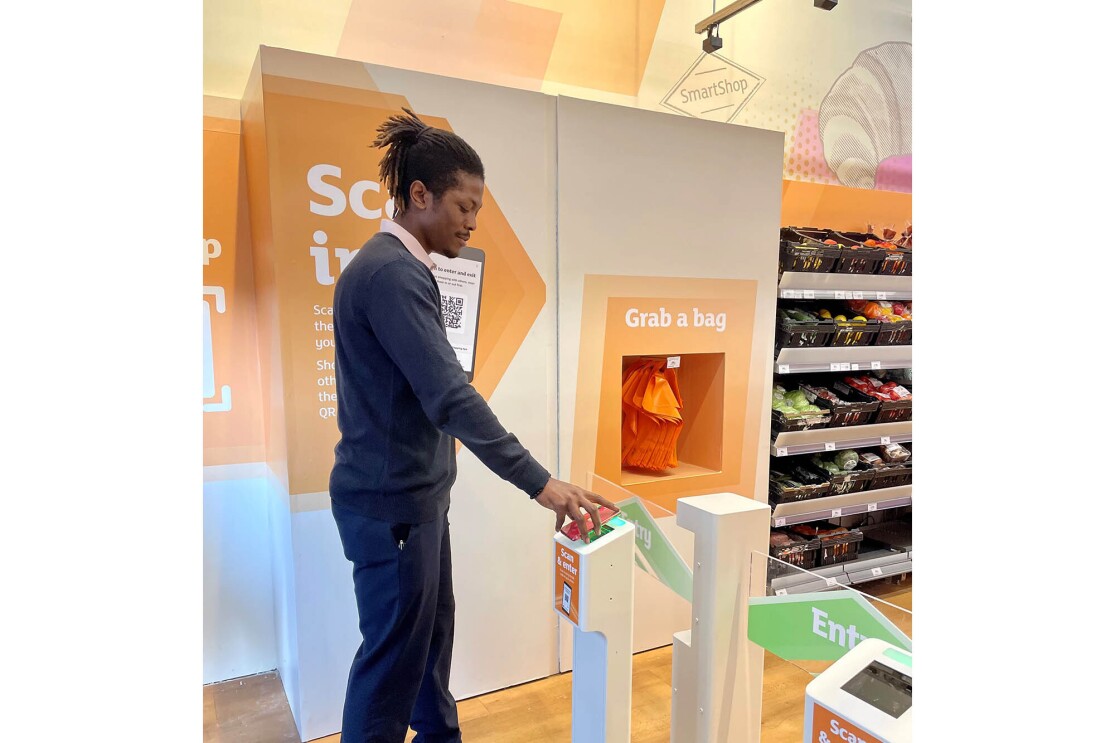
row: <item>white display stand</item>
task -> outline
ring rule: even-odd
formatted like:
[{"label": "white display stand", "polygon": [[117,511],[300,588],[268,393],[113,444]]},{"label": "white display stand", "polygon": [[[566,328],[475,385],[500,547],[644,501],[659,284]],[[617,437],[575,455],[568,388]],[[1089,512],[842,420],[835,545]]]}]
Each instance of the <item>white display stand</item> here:
[{"label": "white display stand", "polygon": [[[557,566],[555,581],[555,612],[574,624],[572,703],[572,742],[577,743],[628,743],[631,735],[631,698],[633,633],[634,525],[618,517],[607,523],[614,529],[589,544],[571,540],[559,532],[554,537]],[[572,589],[562,582],[564,561],[564,575],[573,574]]]},{"label": "white display stand", "polygon": [[766,560],[752,560],[753,550],[765,554],[769,547],[770,506],[736,494],[720,493],[678,499],[677,524],[694,533],[694,574],[691,630],[674,634],[672,684],[671,742],[676,743],[756,743],[760,740],[763,650],[747,639],[748,597],[765,595]]}]

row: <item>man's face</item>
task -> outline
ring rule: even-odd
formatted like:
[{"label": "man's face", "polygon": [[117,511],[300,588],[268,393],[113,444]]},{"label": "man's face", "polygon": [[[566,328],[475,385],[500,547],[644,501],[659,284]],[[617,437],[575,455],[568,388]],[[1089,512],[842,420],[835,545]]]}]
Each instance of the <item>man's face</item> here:
[{"label": "man's face", "polygon": [[428,246],[431,250],[449,258],[459,257],[462,248],[468,243],[471,234],[476,228],[477,215],[482,206],[484,190],[484,181],[479,177],[458,171],[455,185],[446,190],[440,198],[435,198],[426,229],[427,237],[432,244]]}]

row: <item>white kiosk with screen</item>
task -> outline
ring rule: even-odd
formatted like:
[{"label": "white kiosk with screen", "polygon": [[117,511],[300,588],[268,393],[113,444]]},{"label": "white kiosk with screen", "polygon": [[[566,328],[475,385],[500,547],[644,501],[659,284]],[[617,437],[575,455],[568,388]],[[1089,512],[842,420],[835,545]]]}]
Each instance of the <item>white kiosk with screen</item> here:
[{"label": "white kiosk with screen", "polygon": [[867,639],[862,641],[806,686],[805,743],[910,743],[912,739],[912,654],[879,639]]},{"label": "white kiosk with screen", "polygon": [[588,544],[559,532],[555,534],[555,612],[573,624],[572,743],[629,743],[631,733],[631,694],[633,639],[633,598],[635,526],[616,515],[604,524],[599,535],[592,533]]}]

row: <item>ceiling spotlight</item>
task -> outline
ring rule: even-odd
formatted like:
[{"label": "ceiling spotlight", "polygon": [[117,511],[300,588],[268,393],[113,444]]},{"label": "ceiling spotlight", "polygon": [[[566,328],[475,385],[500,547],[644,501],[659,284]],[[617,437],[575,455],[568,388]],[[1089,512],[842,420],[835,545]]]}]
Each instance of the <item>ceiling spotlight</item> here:
[{"label": "ceiling spotlight", "polygon": [[707,38],[703,42],[703,49],[706,54],[710,54],[721,49],[723,45],[723,39],[717,35],[718,31],[718,26],[709,26]]},{"label": "ceiling spotlight", "polygon": [[[702,43],[705,53],[711,53],[721,48],[723,44],[722,40],[716,35],[719,23],[723,22],[737,15],[744,10],[758,3],[761,0],[735,0],[719,11],[715,10],[715,1],[713,5],[714,13],[695,24],[694,30],[696,34],[708,32],[708,38]],[[839,0],[814,0],[814,7],[829,11],[836,7]]]}]

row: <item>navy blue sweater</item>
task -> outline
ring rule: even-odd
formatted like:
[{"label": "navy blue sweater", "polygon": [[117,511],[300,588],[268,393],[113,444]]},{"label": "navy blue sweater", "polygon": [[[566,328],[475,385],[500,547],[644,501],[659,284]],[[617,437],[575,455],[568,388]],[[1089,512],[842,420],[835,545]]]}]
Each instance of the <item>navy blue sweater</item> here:
[{"label": "navy blue sweater", "polygon": [[494,472],[531,496],[545,485],[550,475],[513,436],[504,429],[480,394],[470,385],[446,335],[442,319],[440,291],[432,274],[394,235],[381,232],[372,237],[349,263],[338,280],[334,298],[334,327],[340,439],[329,484],[331,498],[340,507],[392,523],[422,523],[439,517],[448,506],[450,490],[456,478],[455,436]]}]

